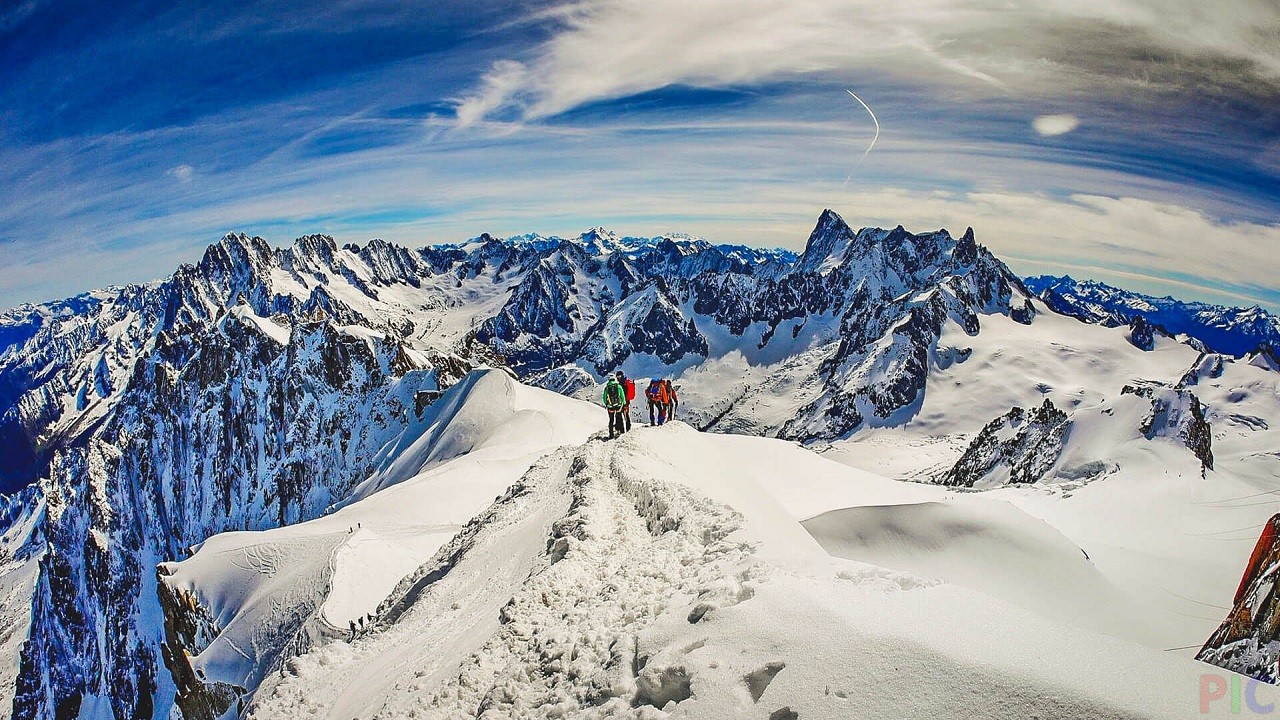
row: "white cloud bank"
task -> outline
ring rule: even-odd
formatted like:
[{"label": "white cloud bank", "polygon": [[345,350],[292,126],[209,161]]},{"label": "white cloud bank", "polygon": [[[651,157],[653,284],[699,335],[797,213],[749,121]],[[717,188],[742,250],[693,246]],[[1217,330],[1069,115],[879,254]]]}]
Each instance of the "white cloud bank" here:
[{"label": "white cloud bank", "polygon": [[1078,195],[1059,199],[1036,194],[1000,193],[912,193],[896,189],[853,196],[846,216],[851,224],[883,224],[899,222],[916,229],[947,227],[955,233],[973,225],[978,240],[1021,272],[1061,274],[1070,271],[1146,291],[1234,304],[1262,303],[1274,309],[1280,306],[1280,288],[1276,284],[1276,257],[1280,255],[1280,225],[1220,221],[1189,207],[1137,198]]},{"label": "white cloud bank", "polygon": [[[568,236],[600,223],[625,234],[644,235],[684,230],[717,242],[801,248],[822,206],[831,204],[853,227],[902,225],[917,232],[945,227],[957,235],[971,225],[980,241],[1022,274],[1067,273],[1101,279],[1141,291],[1238,305],[1258,303],[1280,311],[1280,290],[1275,281],[1275,259],[1280,253],[1280,225],[1221,221],[1197,210],[1175,204],[1134,198],[1081,195],[1061,197],[1015,192],[952,193],[889,189],[843,194],[833,203],[830,184],[740,185],[711,197],[701,193],[633,193],[628,182],[611,183],[608,173],[594,173],[556,186],[533,188],[517,180],[456,183],[442,188],[431,197],[441,207],[458,208],[418,220],[371,229],[315,222],[315,214],[369,211],[372,196],[319,193],[313,187],[273,198],[243,198],[230,204],[176,215],[165,226],[190,228],[185,234],[129,250],[85,244],[72,256],[26,255],[0,245],[0,299],[20,295],[32,282],[48,283],[51,277],[67,279],[61,294],[82,291],[90,284],[161,277],[183,261],[196,260],[202,247],[228,228],[262,233],[278,244],[308,232],[327,231],[343,242],[365,242],[373,235],[411,246],[460,240],[483,233],[514,234],[531,231]],[[369,190],[389,203],[412,201],[414,182],[398,175]],[[155,219],[124,229],[153,236]],[[557,207],[557,219],[548,219],[546,207]],[[226,218],[233,218],[251,219],[227,227]]]}]

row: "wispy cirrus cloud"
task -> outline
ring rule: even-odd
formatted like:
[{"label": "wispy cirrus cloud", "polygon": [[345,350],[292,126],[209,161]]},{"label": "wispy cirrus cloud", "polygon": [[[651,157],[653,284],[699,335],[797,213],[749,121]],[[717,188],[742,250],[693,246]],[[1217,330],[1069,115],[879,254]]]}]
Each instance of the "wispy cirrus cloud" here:
[{"label": "wispy cirrus cloud", "polygon": [[[635,234],[688,230],[718,241],[799,247],[821,207],[834,207],[855,223],[977,229],[980,238],[1030,272],[1083,266],[1206,297],[1277,300],[1264,275],[1275,268],[1274,220],[1280,216],[1280,94],[1277,90],[1277,5],[1261,0],[1232,0],[1209,7],[1189,0],[929,0],[892,4],[860,0],[757,0],[544,2],[343,0],[316,12],[296,0],[270,0],[249,10],[226,0],[194,8],[133,2],[83,9],[39,0],[0,18],[0,302],[0,306],[165,274],[230,228],[260,233],[278,242],[315,231],[358,242],[377,235],[410,245],[532,230],[563,234],[601,223]],[[883,126],[874,151],[858,164],[876,130],[844,90],[866,99]],[[1169,241],[1199,233],[1230,252],[1203,262],[1195,244]]]},{"label": "wispy cirrus cloud", "polygon": [[1237,0],[1209,5],[1191,0],[1030,0],[993,5],[979,0],[926,0],[888,4],[872,0],[708,0],[691,4],[682,0],[583,0],[558,7],[561,30],[525,57],[498,60],[478,88],[459,102],[458,116],[465,125],[503,109],[529,119],[548,117],[586,103],[625,96],[671,85],[731,86],[805,75],[836,75],[850,80],[870,68],[944,84],[963,78],[995,92],[1046,94],[1144,88],[1204,91],[1250,83],[1269,96],[1280,87],[1280,6],[1268,0]]},{"label": "wispy cirrus cloud", "polygon": [[[88,286],[77,274],[143,279],[162,276],[229,229],[260,233],[281,244],[309,232],[326,232],[343,241],[362,242],[377,236],[412,246],[465,239],[481,232],[571,234],[600,223],[634,235],[686,230],[717,241],[800,248],[820,208],[833,206],[855,225],[904,225],[914,230],[975,226],[982,241],[1024,273],[1093,267],[1092,275],[1143,289],[1227,301],[1280,305],[1272,277],[1280,232],[1272,223],[1234,220],[1189,204],[1151,198],[1178,195],[1180,184],[1133,176],[1123,171],[1060,163],[1056,149],[986,143],[961,148],[947,135],[891,138],[869,156],[851,187],[840,184],[867,138],[849,134],[848,120],[754,118],[748,114],[738,118],[623,122],[582,127],[533,124],[514,134],[505,126],[439,134],[426,127],[413,142],[317,156],[311,150],[325,134],[314,134],[261,161],[209,175],[198,171],[176,192],[158,184],[111,188],[88,185],[63,198],[78,223],[41,243],[0,247],[0,298],[17,298],[53,281],[64,295]],[[1114,195],[1045,192],[1034,188],[1106,186]],[[323,146],[339,143],[344,123],[327,127]],[[249,130],[237,127],[228,143]]]}]

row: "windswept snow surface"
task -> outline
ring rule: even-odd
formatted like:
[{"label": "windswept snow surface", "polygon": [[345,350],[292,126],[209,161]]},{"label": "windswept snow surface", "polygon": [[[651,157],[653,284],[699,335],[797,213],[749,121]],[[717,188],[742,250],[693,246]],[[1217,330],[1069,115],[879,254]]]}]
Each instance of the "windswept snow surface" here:
[{"label": "windswept snow surface", "polygon": [[979,590],[1070,625],[1089,628],[1158,647],[1164,635],[1099,570],[1078,546],[1048,524],[1003,501],[963,496],[940,502],[854,507],[831,511],[803,523],[831,554],[913,572],[927,578],[936,578]]},{"label": "windswept snow surface", "polygon": [[473,371],[428,408],[419,421],[410,425],[382,452],[383,465],[367,480],[354,490],[348,504],[422,473],[438,465],[482,449],[487,451],[470,460],[516,459],[526,469],[536,453],[563,444],[578,444],[602,423],[603,411],[593,412],[581,403],[550,392],[520,384],[500,370]]},{"label": "windswept snow surface", "polygon": [[[375,630],[350,642],[331,641],[289,661],[265,679],[245,714],[252,718],[686,717],[691,718],[1199,717],[1199,680],[1203,665],[1048,619],[976,592],[876,566],[829,556],[794,517],[812,507],[808,492],[830,492],[839,503],[887,492],[888,481],[846,471],[786,442],[703,435],[678,422],[658,428],[642,427],[620,439],[562,448],[543,457],[498,500],[474,518],[430,560],[404,578],[381,607]],[[1038,537],[1062,553],[1062,539],[1041,528]],[[923,499],[937,488],[904,486]],[[1258,702],[1270,702],[1277,693],[1261,687]]]},{"label": "windswept snow surface", "polygon": [[224,533],[207,540],[189,560],[165,565],[170,586],[191,593],[210,612],[220,632],[192,663],[208,682],[219,681],[241,687],[253,687],[289,647],[306,647],[325,638],[349,637],[351,625],[374,611],[400,579],[425,562],[472,517],[521,476],[539,456],[559,444],[581,444],[603,421],[603,411],[549,392],[520,385],[500,370],[474,371],[439,400],[399,440],[384,469],[355,491],[362,500],[313,521],[261,532]]},{"label": "windswept snow surface", "polygon": [[[971,337],[952,325],[943,333],[918,414],[900,427],[871,429],[830,447],[823,456],[855,468],[893,478],[929,482],[954,463],[983,424],[1016,406],[1032,409],[1047,397],[1068,414],[1072,424],[1061,456],[1040,483],[990,488],[974,497],[1007,502],[1051,527],[1088,554],[1091,565],[1147,619],[1156,636],[1127,634],[1162,648],[1173,648],[1190,657],[1222,620],[1261,527],[1280,506],[1280,455],[1264,437],[1280,426],[1280,374],[1226,359],[1214,369],[1218,355],[1198,360],[1197,350],[1160,336],[1152,351],[1143,351],[1119,339],[1128,329],[1088,325],[1051,313],[1041,313],[1031,326],[1019,326],[1000,316],[984,316],[982,333]],[[892,547],[883,527],[890,516],[874,517],[868,512],[844,514],[848,529],[834,528],[835,515],[822,525],[847,555],[927,574],[936,571],[959,583],[983,569],[983,564],[959,566],[948,561],[960,546],[953,542],[941,553],[922,553],[934,518],[918,509],[892,514],[905,533],[897,539],[914,545]],[[1174,387],[1194,367],[1201,368],[1185,389],[1199,397],[1212,430],[1214,466],[1205,470],[1191,451],[1170,437],[1144,438],[1140,425],[1151,410],[1151,400],[1121,392],[1124,385]],[[914,491],[882,504],[917,503]],[[1016,601],[1016,587],[1012,596],[980,581],[981,588]],[[845,501],[834,497],[823,510],[838,510]],[[857,544],[840,543],[838,538],[864,534]],[[997,534],[1010,526],[1000,521],[986,530]],[[985,575],[992,582],[1005,572]]]}]

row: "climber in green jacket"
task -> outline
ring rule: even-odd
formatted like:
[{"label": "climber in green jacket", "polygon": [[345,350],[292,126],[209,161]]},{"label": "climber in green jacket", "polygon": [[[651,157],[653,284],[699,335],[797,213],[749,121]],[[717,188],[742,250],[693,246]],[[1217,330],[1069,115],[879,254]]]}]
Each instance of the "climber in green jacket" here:
[{"label": "climber in green jacket", "polygon": [[606,382],[603,393],[603,403],[609,414],[609,438],[612,439],[625,432],[625,419],[624,415],[627,403],[625,387],[612,375]]}]

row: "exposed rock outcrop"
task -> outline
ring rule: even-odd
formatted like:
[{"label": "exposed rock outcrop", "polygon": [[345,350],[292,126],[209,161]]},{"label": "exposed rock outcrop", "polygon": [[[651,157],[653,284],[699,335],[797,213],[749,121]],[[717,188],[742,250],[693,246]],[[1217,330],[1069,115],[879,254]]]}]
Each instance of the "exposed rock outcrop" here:
[{"label": "exposed rock outcrop", "polygon": [[1012,408],[1008,413],[989,422],[971,443],[958,461],[938,480],[941,485],[973,487],[977,484],[1030,483],[1039,481],[1053,466],[1061,455],[1071,424],[1067,415],[1046,398],[1038,408],[1029,412],[1019,407]]},{"label": "exposed rock outcrop", "polygon": [[1280,583],[1280,513],[1267,522],[1251,555],[1233,600],[1231,611],[1221,625],[1210,637],[1195,657],[1199,660],[1270,683],[1276,683],[1280,676],[1280,594],[1277,590]]}]

